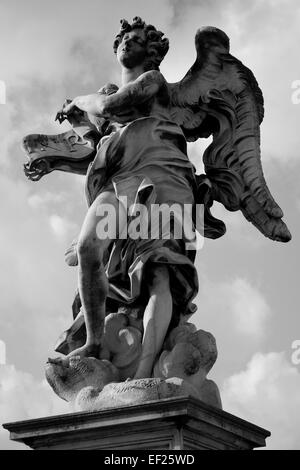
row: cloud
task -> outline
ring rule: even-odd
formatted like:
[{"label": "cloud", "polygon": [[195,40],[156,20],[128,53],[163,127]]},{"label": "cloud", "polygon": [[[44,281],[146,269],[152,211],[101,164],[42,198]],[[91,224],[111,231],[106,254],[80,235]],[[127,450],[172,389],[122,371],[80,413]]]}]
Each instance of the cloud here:
[{"label": "cloud", "polygon": [[33,208],[34,209],[40,210],[45,208],[49,205],[51,205],[55,204],[59,205],[67,201],[68,197],[69,196],[65,193],[56,194],[52,192],[46,192],[43,194],[39,194],[35,193],[30,195],[27,200],[29,206]]},{"label": "cloud", "polygon": [[[198,308],[197,313],[191,318],[191,322],[195,323],[197,327],[211,332],[215,336],[219,353],[217,362],[212,370],[212,376],[220,384],[226,376],[243,367],[256,351],[264,345],[269,337],[269,328],[271,313],[271,309],[265,297],[256,283],[250,281],[244,277],[235,277],[227,282],[208,279],[206,270],[203,266],[198,268],[200,289],[199,295],[196,301]],[[226,277],[226,267],[224,271]]]},{"label": "cloud", "polygon": [[253,356],[244,370],[231,376],[224,382],[221,392],[224,408],[228,412],[261,426],[271,431],[272,435],[267,441],[267,449],[300,449],[300,434],[299,421],[300,399],[300,376],[299,369],[293,367],[283,352],[271,352],[266,354],[258,353]]},{"label": "cloud", "polygon": [[72,223],[66,219],[56,214],[54,214],[49,217],[49,223],[52,230],[54,234],[58,240],[65,240],[73,234],[79,231],[77,225]]},{"label": "cloud", "polygon": [[[77,283],[76,278],[77,271],[66,266],[64,262],[64,252],[66,247],[78,233],[78,226],[74,232],[72,228],[73,220],[65,203],[61,206],[60,214],[54,219],[54,227],[57,231],[56,236],[49,225],[49,218],[54,213],[52,205],[32,207],[27,202],[31,195],[32,187],[25,181],[15,181],[4,175],[0,175],[0,199],[6,203],[1,205],[0,214],[2,222],[0,236],[0,248],[1,270],[0,283],[1,303],[4,314],[0,318],[0,339],[5,341],[7,345],[7,354],[12,362],[22,369],[31,372],[40,370],[46,358],[60,333],[68,326],[71,320],[71,307]],[[78,195],[78,211],[80,199]],[[65,224],[65,220],[70,221]]]},{"label": "cloud", "polygon": [[260,247],[264,246],[265,241],[265,237],[259,233],[258,229],[246,220],[241,211],[231,212],[226,209],[221,203],[214,202],[213,206],[211,210],[212,214],[217,218],[221,220],[225,223],[226,227],[226,233],[230,236],[232,243],[241,245],[250,250],[255,250]]},{"label": "cloud", "polygon": [[226,321],[228,325],[235,333],[251,340],[261,340],[266,332],[266,325],[271,313],[270,308],[263,295],[257,287],[253,285],[245,278],[237,278],[229,282],[222,282],[217,284],[211,285],[208,280],[204,281],[202,278],[202,301],[201,310],[203,310],[203,301],[213,299],[214,309],[218,310],[222,309],[222,315],[226,315]]},{"label": "cloud", "polygon": [[270,309],[266,301],[261,293],[247,281],[244,279],[236,279],[231,286],[228,286],[228,292],[232,308],[233,322],[238,332],[242,334],[251,336],[253,338],[260,338],[264,335],[266,322],[270,315]]},{"label": "cloud", "polygon": [[[45,380],[38,380],[28,373],[18,370],[12,365],[0,365],[0,414],[1,424],[16,421],[43,417],[71,412],[70,405],[57,397],[51,389]],[[0,449],[4,450],[11,449],[21,449],[26,447],[23,445],[9,441],[9,433],[0,426]]]}]

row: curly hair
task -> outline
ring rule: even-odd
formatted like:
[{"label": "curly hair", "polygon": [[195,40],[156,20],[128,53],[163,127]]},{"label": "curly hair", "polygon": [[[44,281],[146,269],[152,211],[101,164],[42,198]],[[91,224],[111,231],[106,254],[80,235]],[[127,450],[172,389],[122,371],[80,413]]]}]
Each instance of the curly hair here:
[{"label": "curly hair", "polygon": [[169,40],[164,37],[164,33],[158,30],[152,25],[148,25],[139,17],[134,17],[131,25],[124,19],[120,20],[121,27],[119,32],[116,37],[113,45],[114,53],[116,54],[119,45],[122,41],[124,35],[129,32],[135,29],[141,29],[145,32],[148,51],[148,61],[146,61],[146,70],[159,70],[159,66],[168,51],[169,47]]}]

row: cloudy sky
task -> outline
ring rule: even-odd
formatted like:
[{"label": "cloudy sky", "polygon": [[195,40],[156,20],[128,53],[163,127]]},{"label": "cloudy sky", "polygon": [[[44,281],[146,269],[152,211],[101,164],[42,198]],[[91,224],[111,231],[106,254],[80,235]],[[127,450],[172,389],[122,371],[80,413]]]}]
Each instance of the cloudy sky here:
[{"label": "cloudy sky", "polygon": [[[37,183],[26,181],[22,168],[24,158],[19,144],[23,136],[33,132],[52,133],[62,132],[67,128],[54,123],[55,115],[65,98],[95,91],[108,81],[119,83],[119,70],[112,51],[112,43],[121,19],[139,15],[162,30],[170,38],[170,50],[161,69],[167,80],[175,81],[183,76],[194,60],[194,34],[201,25],[214,25],[221,28],[231,37],[231,52],[252,69],[264,93],[266,114],[262,127],[262,154],[264,170],[270,189],[285,213],[285,219],[294,238],[287,246],[266,239],[238,213],[228,213],[219,205],[214,212],[227,223],[227,234],[218,241],[207,240],[197,257],[200,286],[194,323],[199,327],[212,332],[217,339],[219,358],[210,376],[220,385],[225,410],[270,430],[273,436],[267,441],[270,449],[300,449],[300,366],[292,362],[293,342],[300,339],[299,304],[299,274],[300,158],[300,105],[292,100],[292,83],[300,79],[299,51],[300,35],[300,6],[298,0],[192,0],[85,0],[0,0],[0,79],[6,83],[6,104],[0,104],[0,267],[0,293],[1,297],[0,340],[6,344],[6,364],[0,365],[0,423],[65,412],[65,404],[57,399],[44,380],[43,369],[46,358],[53,353],[53,346],[58,336],[70,324],[72,299],[76,286],[76,269],[65,266],[63,256],[65,249],[79,231],[86,209],[83,193],[84,178],[54,172]],[[188,146],[190,155],[200,172],[202,153],[207,141]],[[22,448],[8,440],[7,432],[0,430],[0,449]]]}]

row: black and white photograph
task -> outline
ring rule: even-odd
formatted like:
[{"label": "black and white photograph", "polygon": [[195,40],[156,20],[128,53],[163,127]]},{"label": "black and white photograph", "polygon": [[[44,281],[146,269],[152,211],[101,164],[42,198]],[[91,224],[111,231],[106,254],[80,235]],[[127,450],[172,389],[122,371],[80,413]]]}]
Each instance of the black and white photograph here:
[{"label": "black and white photograph", "polygon": [[194,464],[200,450],[300,450],[300,321],[299,317],[300,151],[300,3],[296,0],[85,0],[0,0],[0,396],[0,450],[101,450],[103,464],[139,465],[144,464]]}]

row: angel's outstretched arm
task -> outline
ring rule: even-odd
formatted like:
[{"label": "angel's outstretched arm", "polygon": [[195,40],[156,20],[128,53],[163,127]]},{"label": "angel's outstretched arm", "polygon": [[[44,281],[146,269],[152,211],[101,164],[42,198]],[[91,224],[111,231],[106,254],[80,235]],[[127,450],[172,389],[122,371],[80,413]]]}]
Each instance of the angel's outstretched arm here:
[{"label": "angel's outstretched arm", "polygon": [[141,74],[135,81],[126,84],[115,93],[110,95],[100,94],[95,94],[77,97],[63,109],[66,114],[71,113],[75,106],[80,109],[96,116],[107,117],[114,115],[126,110],[129,107],[141,104],[156,95],[166,83],[164,78],[159,71],[154,70]]}]

